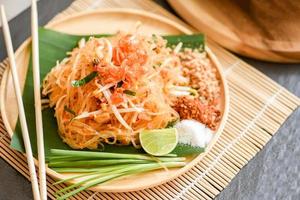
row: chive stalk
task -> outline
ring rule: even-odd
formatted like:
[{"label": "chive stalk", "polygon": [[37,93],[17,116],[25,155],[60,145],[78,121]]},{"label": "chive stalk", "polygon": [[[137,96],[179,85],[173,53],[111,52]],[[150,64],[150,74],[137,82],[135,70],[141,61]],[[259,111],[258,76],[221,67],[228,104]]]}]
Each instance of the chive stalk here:
[{"label": "chive stalk", "polygon": [[67,167],[68,168],[64,167],[60,168],[61,167],[55,168],[50,168],[57,172],[60,173],[82,173],[99,172],[99,173],[102,172],[102,173],[109,172],[123,168],[126,168],[136,164],[122,164],[120,165],[108,166],[104,166],[92,168],[85,168]]},{"label": "chive stalk", "polygon": [[79,178],[91,176],[97,174],[101,173],[97,171],[93,171],[93,172],[86,173],[70,177],[70,178],[63,179],[52,184],[53,185],[55,185],[67,182],[68,181],[69,181]]},{"label": "chive stalk", "polygon": [[82,166],[86,167],[97,166],[103,166],[119,164],[129,163],[133,163],[137,164],[139,163],[143,163],[152,162],[147,160],[129,159],[109,159],[107,160],[93,160],[77,161],[67,162],[63,161],[53,162],[49,162],[48,166],[51,167],[78,167]]},{"label": "chive stalk", "polygon": [[[70,192],[59,197],[58,196],[58,200],[60,200],[65,199],[82,191],[89,188],[99,184],[110,180],[121,176],[140,173],[143,172],[154,170],[162,168],[162,166],[158,163],[152,163],[150,164],[146,164],[136,165],[131,167],[125,168],[111,172],[113,174],[101,175],[95,175],[92,177],[86,179],[70,186],[59,191],[58,193],[62,193],[69,190],[74,188],[80,185],[82,185],[82,186]],[[185,163],[183,162],[166,162],[168,163],[164,163],[164,166],[169,168],[176,167],[180,167],[185,165]]]},{"label": "chive stalk", "polygon": [[87,157],[80,157],[64,156],[48,156],[47,159],[47,161],[51,162],[51,161],[55,162],[53,161],[76,161],[81,160],[79,161],[86,160],[91,160],[91,158]]},{"label": "chive stalk", "polygon": [[[148,160],[153,161],[153,160],[170,161],[168,157],[157,157],[153,158],[152,156],[148,156],[147,154],[127,154],[117,153],[99,152],[79,151],[69,150],[51,149],[51,154],[54,156],[66,156],[82,158],[88,158],[93,159],[98,158],[102,158],[109,159],[107,158],[114,159],[129,159]],[[184,161],[185,159],[184,157],[174,157],[174,159],[176,158],[178,162],[179,161]]]},{"label": "chive stalk", "polygon": [[80,178],[79,181],[57,192],[57,194],[63,195],[57,198],[60,199],[65,199],[81,191],[107,181],[114,179],[118,177],[130,175],[149,171],[164,168],[180,167],[185,165],[185,157],[179,157],[175,154],[171,154],[159,157],[152,156],[145,154],[127,154],[117,153],[99,152],[81,151],[69,150],[51,149],[51,156],[47,158],[49,161],[48,166],[57,172],[64,173],[83,173],[57,182],[54,184],[58,184]]},{"label": "chive stalk", "polygon": [[137,164],[142,163],[142,164],[146,163],[157,162],[181,162],[185,160],[185,158],[183,157],[173,157],[161,158],[153,157],[152,160],[148,160],[130,159],[113,159],[97,160],[93,160],[73,161],[59,161],[51,162],[51,160],[48,164],[49,167],[87,167],[100,166],[104,166],[120,164]]},{"label": "chive stalk", "polygon": [[[47,160],[48,162],[63,161],[77,161],[88,160],[97,159],[94,157],[88,157],[72,156],[66,156],[58,155],[52,156],[53,155],[49,156],[48,155]],[[166,155],[161,156],[158,158],[168,158],[177,157],[177,155],[175,154],[168,154]],[[154,157],[152,156],[148,156],[152,158]]]},{"label": "chive stalk", "polygon": [[65,111],[75,116],[76,116],[76,115],[75,111],[74,111],[65,105],[64,108]]},{"label": "chive stalk", "polygon": [[98,74],[98,72],[94,71],[92,72],[85,77],[79,80],[76,80],[72,81],[71,85],[74,87],[80,87],[86,84],[95,78]]},{"label": "chive stalk", "polygon": [[82,157],[95,158],[110,158],[115,159],[113,158],[120,159],[139,159],[148,160],[152,158],[146,154],[124,154],[118,153],[100,152],[82,151],[69,150],[51,149],[50,151],[53,156],[64,156],[79,157],[84,158]]},{"label": "chive stalk", "polygon": [[136,94],[136,92],[129,90],[124,90],[124,93],[131,96],[135,96]]},{"label": "chive stalk", "polygon": [[96,180],[91,182],[88,184],[82,186],[68,193],[57,198],[57,200],[63,200],[68,198],[84,190],[94,186],[96,185],[107,181],[118,177],[122,175],[123,174],[113,174],[103,177],[100,178]]}]

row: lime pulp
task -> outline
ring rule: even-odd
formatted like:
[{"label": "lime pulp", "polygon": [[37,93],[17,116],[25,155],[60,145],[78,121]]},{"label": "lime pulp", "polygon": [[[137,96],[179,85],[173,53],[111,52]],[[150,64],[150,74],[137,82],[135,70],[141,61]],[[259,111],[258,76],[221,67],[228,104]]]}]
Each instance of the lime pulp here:
[{"label": "lime pulp", "polygon": [[156,156],[162,156],[171,153],[175,148],[178,142],[178,134],[176,128],[167,128],[165,129],[144,130],[140,133],[139,137],[142,148],[149,154]]}]

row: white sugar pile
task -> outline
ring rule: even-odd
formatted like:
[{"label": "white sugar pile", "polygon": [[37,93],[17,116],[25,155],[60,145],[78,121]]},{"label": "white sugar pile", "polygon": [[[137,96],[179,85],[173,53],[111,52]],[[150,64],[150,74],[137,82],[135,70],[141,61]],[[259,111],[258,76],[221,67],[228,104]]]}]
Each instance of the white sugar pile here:
[{"label": "white sugar pile", "polygon": [[190,145],[194,147],[203,147],[203,148],[207,146],[211,140],[213,136],[212,131],[203,124],[195,120],[182,120],[175,125],[176,130],[177,128],[179,138],[178,141],[180,143]]}]

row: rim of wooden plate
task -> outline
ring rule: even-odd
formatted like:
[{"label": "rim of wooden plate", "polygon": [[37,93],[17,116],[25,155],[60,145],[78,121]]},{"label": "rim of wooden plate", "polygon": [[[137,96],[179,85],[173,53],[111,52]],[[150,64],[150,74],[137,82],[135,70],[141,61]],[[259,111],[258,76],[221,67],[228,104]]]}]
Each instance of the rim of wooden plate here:
[{"label": "rim of wooden plate", "polygon": [[[207,147],[205,152],[199,155],[189,162],[183,167],[176,170],[173,174],[169,176],[151,183],[142,185],[137,188],[133,188],[129,187],[125,188],[113,188],[109,187],[109,184],[103,185],[105,186],[100,185],[90,188],[90,190],[102,192],[124,192],[140,190],[156,186],[167,182],[174,179],[179,176],[183,174],[193,167],[201,160],[202,160],[214,145],[223,131],[225,124],[227,120],[229,108],[229,95],[228,88],[222,68],[221,64],[213,53],[210,48],[206,46],[206,51],[217,69],[222,83],[223,89],[222,93],[223,97],[223,113],[221,121],[217,131],[216,131],[213,139]],[[45,26],[46,28],[50,28],[61,23],[65,23],[69,20],[89,15],[98,14],[115,14],[119,15],[120,13],[130,15],[137,15],[154,20],[157,20],[163,23],[176,29],[185,34],[192,34],[192,31],[177,23],[165,17],[152,13],[135,9],[123,8],[111,8],[107,9],[98,9],[91,11],[86,11],[77,13],[54,21],[50,23]],[[6,88],[9,71],[10,71],[8,66],[5,71],[1,82],[0,93],[0,105],[2,118],[5,126],[11,138],[14,132],[13,131],[9,123],[5,107],[6,103],[5,102]],[[15,55],[16,59],[26,47],[30,44],[32,38],[28,38],[16,51]],[[56,172],[47,167],[47,174],[55,178],[60,180],[67,177],[64,175]],[[71,181],[67,183],[73,183],[77,181]]]}]

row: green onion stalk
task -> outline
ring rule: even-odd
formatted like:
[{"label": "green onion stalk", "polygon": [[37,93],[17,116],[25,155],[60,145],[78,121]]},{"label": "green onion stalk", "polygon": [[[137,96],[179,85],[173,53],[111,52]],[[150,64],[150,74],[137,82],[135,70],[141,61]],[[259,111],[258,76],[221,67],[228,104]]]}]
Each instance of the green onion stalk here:
[{"label": "green onion stalk", "polygon": [[68,198],[84,190],[94,186],[114,179],[119,177],[126,176],[159,169],[164,169],[168,168],[181,167],[185,165],[185,157],[179,157],[175,154],[171,154],[163,156],[157,157],[146,154],[123,154],[119,153],[97,152],[67,150],[51,149],[51,154],[48,158],[48,166],[59,173],[82,173],[59,181],[54,184],[58,184],[71,181],[76,179],[80,179],[79,181],[57,192],[58,198],[59,200]]},{"label": "green onion stalk", "polygon": [[[88,178],[85,179],[67,187],[57,192],[57,194],[61,194],[67,191],[71,190],[73,190],[69,192],[58,197],[58,200],[63,200],[84,190],[104,182],[114,179],[118,177],[145,172],[163,168],[166,167],[168,168],[181,167],[185,165],[185,162],[166,162],[164,163],[156,163],[140,164],[131,166],[117,170],[105,173],[104,174],[100,172],[98,173],[96,172],[88,174]],[[79,178],[79,176],[75,176],[75,177],[70,178],[60,181],[60,183],[71,180],[75,178]],[[84,177],[82,176],[80,175],[80,177]]]}]

